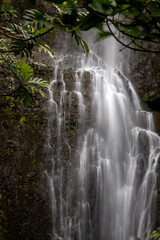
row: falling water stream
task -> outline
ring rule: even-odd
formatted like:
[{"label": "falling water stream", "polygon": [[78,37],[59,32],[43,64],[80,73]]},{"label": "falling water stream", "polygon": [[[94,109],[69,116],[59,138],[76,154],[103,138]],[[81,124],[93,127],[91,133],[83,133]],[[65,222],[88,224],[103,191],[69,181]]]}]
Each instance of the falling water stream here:
[{"label": "falling water stream", "polygon": [[131,83],[123,75],[118,69],[114,60],[114,53],[109,53],[106,59],[107,53],[100,56],[92,50],[88,58],[82,54],[77,54],[76,58],[76,67],[71,68],[75,63],[71,62],[69,68],[65,66],[65,61],[69,55],[61,56],[56,60],[55,70],[50,90],[48,125],[48,144],[49,158],[52,164],[48,176],[52,208],[53,227],[51,240],[135,240],[135,237],[142,238],[145,232],[150,233],[153,227],[156,195],[156,166],[160,153],[160,138],[154,131],[154,125],[151,113],[142,110],[136,93]]}]

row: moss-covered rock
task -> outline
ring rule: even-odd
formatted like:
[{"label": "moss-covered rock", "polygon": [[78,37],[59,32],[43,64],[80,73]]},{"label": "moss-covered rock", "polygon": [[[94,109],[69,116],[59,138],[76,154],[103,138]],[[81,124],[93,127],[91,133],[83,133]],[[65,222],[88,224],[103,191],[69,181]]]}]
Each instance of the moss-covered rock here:
[{"label": "moss-covered rock", "polygon": [[26,109],[22,106],[18,104],[12,99],[1,99],[0,112],[0,130],[0,150],[1,154],[0,177],[1,186],[0,203],[1,207],[0,216],[0,239],[3,240],[3,239],[7,240],[11,239],[16,240],[37,240],[50,239],[49,235],[51,228],[51,218],[50,214],[48,190],[46,188],[47,184],[44,165],[45,163],[44,147],[46,136],[46,131],[47,121],[44,114],[43,108],[37,105],[32,106],[32,108]]}]

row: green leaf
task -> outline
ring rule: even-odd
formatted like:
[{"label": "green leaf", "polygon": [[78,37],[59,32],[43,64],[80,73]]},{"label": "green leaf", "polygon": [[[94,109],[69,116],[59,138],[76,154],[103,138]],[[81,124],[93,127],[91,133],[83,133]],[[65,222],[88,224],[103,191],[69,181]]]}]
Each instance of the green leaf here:
[{"label": "green leaf", "polygon": [[29,86],[32,92],[32,93],[37,92],[43,97],[46,97],[46,93],[41,89],[39,89],[34,86]]},{"label": "green leaf", "polygon": [[21,86],[23,87],[19,87],[16,92],[15,95],[16,99],[21,102],[23,103],[24,107],[28,107],[30,105],[34,102],[34,98],[32,94],[32,93],[29,92],[25,86]]},{"label": "green leaf", "polygon": [[128,13],[134,17],[139,16],[141,13],[141,9],[132,7],[130,8],[129,8],[128,12],[130,12]]},{"label": "green leaf", "polygon": [[144,24],[145,26],[145,24],[150,22],[151,20],[152,22],[152,17],[150,15],[146,14],[141,14],[138,18],[138,22],[139,22],[143,25]]},{"label": "green leaf", "polygon": [[12,16],[17,17],[17,12],[13,7],[11,4],[5,3],[1,6],[0,10],[1,16],[7,18]]},{"label": "green leaf", "polygon": [[50,84],[48,83],[49,82],[41,78],[30,78],[27,82],[27,84],[33,84],[38,85],[42,87],[49,88],[50,86]]},{"label": "green leaf", "polygon": [[112,14],[111,13],[113,5],[111,1],[107,0],[109,1],[97,1],[93,3],[88,4],[88,5],[91,9],[104,15]]},{"label": "green leaf", "polygon": [[48,29],[52,29],[49,27],[48,28],[44,28],[36,31],[36,36],[43,34],[44,34],[50,30]]},{"label": "green leaf", "polygon": [[102,31],[98,34],[100,39],[101,39],[111,36],[111,33],[107,31]]},{"label": "green leaf", "polygon": [[150,2],[147,4],[147,9],[152,13],[150,14],[154,17],[160,17],[160,3],[158,2],[152,2],[154,1]]},{"label": "green leaf", "polygon": [[100,17],[90,13],[91,14],[89,14],[78,23],[79,29],[79,30],[84,31],[86,31],[94,27],[101,22],[105,21],[104,20],[104,19]]},{"label": "green leaf", "polygon": [[26,25],[30,25],[30,26],[35,28],[37,30],[39,28],[41,29],[51,27],[50,21],[49,23],[46,18],[46,17],[43,12],[33,9],[31,10],[26,10],[25,13],[24,17],[23,17],[25,21],[24,24]]},{"label": "green leaf", "polygon": [[7,66],[8,64],[8,68],[17,76],[17,78],[21,80],[21,74],[20,73],[13,62],[12,61],[8,61]]},{"label": "green leaf", "polygon": [[104,31],[104,24],[105,23],[101,22],[100,23],[96,25],[96,29],[98,29],[100,31]]},{"label": "green leaf", "polygon": [[18,61],[16,64],[17,67],[20,73],[24,83],[25,82],[33,75],[33,69],[32,67],[28,65],[29,64],[23,61]]},{"label": "green leaf", "polygon": [[55,53],[53,49],[49,46],[43,42],[38,40],[37,43],[38,48],[39,46],[39,50],[40,52],[43,51],[48,54],[49,54],[50,57],[55,58]]},{"label": "green leaf", "polygon": [[76,40],[78,45],[81,45],[86,55],[88,55],[89,51],[89,48],[86,42],[78,35],[77,34],[75,31],[73,32],[72,33],[72,34],[75,38]]},{"label": "green leaf", "polygon": [[86,55],[88,55],[89,51],[89,48],[87,44],[84,40],[82,40],[81,38],[80,43]]},{"label": "green leaf", "polygon": [[160,240],[160,229],[159,227],[156,231],[152,231],[154,232],[150,235],[150,239],[154,238],[154,240]]},{"label": "green leaf", "polygon": [[126,28],[121,30],[124,32],[127,34],[128,34],[134,37],[137,37],[143,33],[142,29],[140,27],[136,26],[129,26]]}]

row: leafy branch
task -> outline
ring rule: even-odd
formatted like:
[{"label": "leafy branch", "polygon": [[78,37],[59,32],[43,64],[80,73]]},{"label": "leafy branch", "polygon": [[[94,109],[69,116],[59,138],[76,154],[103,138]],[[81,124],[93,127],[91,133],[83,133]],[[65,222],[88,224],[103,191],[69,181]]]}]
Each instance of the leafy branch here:
[{"label": "leafy branch", "polygon": [[[1,17],[0,32],[0,65],[4,67],[4,63],[12,74],[14,74],[15,83],[18,83],[17,87],[9,92],[4,94],[14,96],[26,106],[33,102],[35,91],[39,91],[40,94],[44,96],[44,93],[42,87],[48,87],[48,83],[41,79],[33,77],[33,73],[32,69],[28,64],[21,60],[17,61],[16,57],[22,58],[26,57],[28,58],[32,56],[34,46],[37,46],[41,52],[42,51],[49,53],[51,57],[54,57],[54,50],[44,42],[42,37],[55,30],[66,31],[74,37],[79,46],[80,44],[87,56],[89,49],[87,43],[81,38],[80,31],[87,31],[93,28],[97,28],[99,39],[104,38],[112,35],[123,47],[120,51],[124,50],[126,48],[136,51],[150,53],[160,53],[159,45],[160,41],[160,0],[91,0],[87,1],[81,0],[46,0],[54,9],[53,14],[49,15],[36,9],[26,10],[22,19],[18,19],[17,13],[13,8],[11,4],[3,4],[0,8]],[[153,44],[150,48],[146,48],[146,43]],[[120,37],[116,36],[119,32]],[[120,36],[126,36],[124,38]]]}]

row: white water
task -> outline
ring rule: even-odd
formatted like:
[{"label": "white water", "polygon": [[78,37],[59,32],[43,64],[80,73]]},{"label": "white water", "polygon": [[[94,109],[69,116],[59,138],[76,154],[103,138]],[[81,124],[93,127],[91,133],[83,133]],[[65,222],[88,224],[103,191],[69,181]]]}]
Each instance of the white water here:
[{"label": "white water", "polygon": [[[53,229],[51,240],[134,240],[136,236],[142,238],[145,232],[150,233],[153,226],[156,192],[156,166],[160,153],[160,138],[154,132],[154,127],[152,114],[142,110],[137,96],[130,82],[117,70],[115,70],[115,53],[112,55],[103,54],[103,59],[92,52],[87,59],[83,54],[77,57],[77,62],[78,68],[74,70],[71,74],[74,78],[70,83],[73,87],[66,87],[67,82],[66,72],[71,70],[64,70],[65,67],[61,68],[63,62],[66,56],[58,59],[56,65],[53,81],[51,83],[49,106],[48,144],[49,158],[52,163],[51,170],[48,176],[52,206]],[[89,77],[89,82],[85,88],[83,84]],[[90,74],[88,78],[83,78],[86,73]],[[86,92],[86,88],[90,88],[90,93]],[[91,95],[88,101],[87,93]],[[112,44],[112,52],[115,48]],[[74,130],[71,132],[74,123]]]}]

